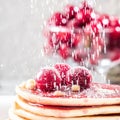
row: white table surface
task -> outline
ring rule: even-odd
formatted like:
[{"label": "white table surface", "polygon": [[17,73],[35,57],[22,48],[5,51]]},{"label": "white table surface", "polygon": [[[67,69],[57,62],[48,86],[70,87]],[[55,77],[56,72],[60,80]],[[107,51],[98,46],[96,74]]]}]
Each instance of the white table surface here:
[{"label": "white table surface", "polygon": [[14,100],[14,96],[0,96],[0,120],[6,120],[8,117],[8,111],[12,104]]}]

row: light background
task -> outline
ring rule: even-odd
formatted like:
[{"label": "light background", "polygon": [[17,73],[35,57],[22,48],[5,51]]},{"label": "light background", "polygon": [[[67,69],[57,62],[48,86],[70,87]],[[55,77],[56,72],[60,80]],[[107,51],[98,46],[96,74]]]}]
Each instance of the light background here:
[{"label": "light background", "polygon": [[[19,83],[29,78],[33,78],[41,67],[47,65],[51,63],[55,63],[57,60],[52,58],[48,60],[42,53],[42,49],[45,38],[41,35],[43,28],[44,22],[51,14],[52,13],[57,10],[62,10],[63,6],[70,2],[76,4],[77,4],[81,1],[79,0],[0,0],[0,95],[10,94],[14,94],[14,87]],[[120,0],[96,0],[96,4],[94,4],[96,10],[101,12],[108,13],[111,15],[120,15]],[[92,1],[94,0],[90,0],[88,1]]]}]

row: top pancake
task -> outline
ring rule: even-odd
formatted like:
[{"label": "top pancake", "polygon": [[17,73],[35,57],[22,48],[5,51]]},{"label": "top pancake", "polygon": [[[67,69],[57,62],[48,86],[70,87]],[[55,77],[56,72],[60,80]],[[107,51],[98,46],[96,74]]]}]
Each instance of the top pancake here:
[{"label": "top pancake", "polygon": [[17,95],[21,96],[24,99],[30,102],[37,104],[47,105],[64,106],[85,106],[102,105],[109,105],[120,104],[120,86],[114,85],[101,84],[97,83],[92,83],[89,89],[86,89],[81,92],[74,92],[68,91],[70,92],[65,92],[65,95],[63,96],[54,96],[54,94],[53,92],[49,93],[43,93],[41,92],[28,90],[22,87],[18,86],[16,89]]}]

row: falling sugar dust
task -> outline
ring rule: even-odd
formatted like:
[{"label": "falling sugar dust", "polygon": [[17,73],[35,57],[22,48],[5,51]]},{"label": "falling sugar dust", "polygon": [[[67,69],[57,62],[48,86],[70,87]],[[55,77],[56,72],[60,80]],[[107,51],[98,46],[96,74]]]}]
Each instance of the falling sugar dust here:
[{"label": "falling sugar dust", "polygon": [[[96,72],[95,70],[99,68],[101,60],[101,55],[106,53],[105,31],[105,28],[107,28],[110,20],[108,15],[106,15],[99,13],[93,8],[96,4],[94,0],[82,1],[77,3],[77,5],[75,1],[65,1],[60,4],[57,9],[55,6],[59,3],[58,2],[53,0],[50,2],[51,1],[46,0],[46,2],[41,5],[41,8],[48,7],[49,11],[49,13],[47,17],[46,18],[45,12],[40,16],[44,19],[44,24],[46,21],[46,25],[43,31],[44,31],[44,36],[46,37],[46,41],[43,43],[45,44],[44,49],[44,53],[42,49],[41,52],[43,56],[47,55],[47,63],[52,64],[54,64],[54,62],[61,62],[59,61],[70,63],[68,64],[81,65],[87,67]],[[35,11],[35,7],[38,1],[36,0],[31,0],[31,9]],[[104,74],[100,73],[104,80],[101,82],[106,82]],[[52,16],[48,18],[47,19],[48,16]]]}]

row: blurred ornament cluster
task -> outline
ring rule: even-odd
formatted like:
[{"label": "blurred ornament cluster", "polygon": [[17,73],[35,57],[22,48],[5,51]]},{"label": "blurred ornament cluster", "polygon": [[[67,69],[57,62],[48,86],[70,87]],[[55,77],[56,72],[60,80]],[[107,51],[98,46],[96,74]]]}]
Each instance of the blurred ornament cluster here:
[{"label": "blurred ornament cluster", "polygon": [[63,12],[55,12],[48,20],[46,26],[44,30],[44,35],[47,39],[47,42],[45,43],[44,50],[47,55],[53,54],[54,53],[60,56],[65,60],[71,58],[76,62],[80,64],[86,61],[90,61],[88,62],[93,65],[97,64],[99,60],[102,56],[101,55],[104,51],[105,46],[106,48],[108,53],[109,50],[110,52],[109,56],[111,60],[115,60],[120,58],[120,19],[117,17],[102,13],[98,12],[91,6],[85,1],[83,2],[82,2],[77,6],[70,4],[64,7]]}]

